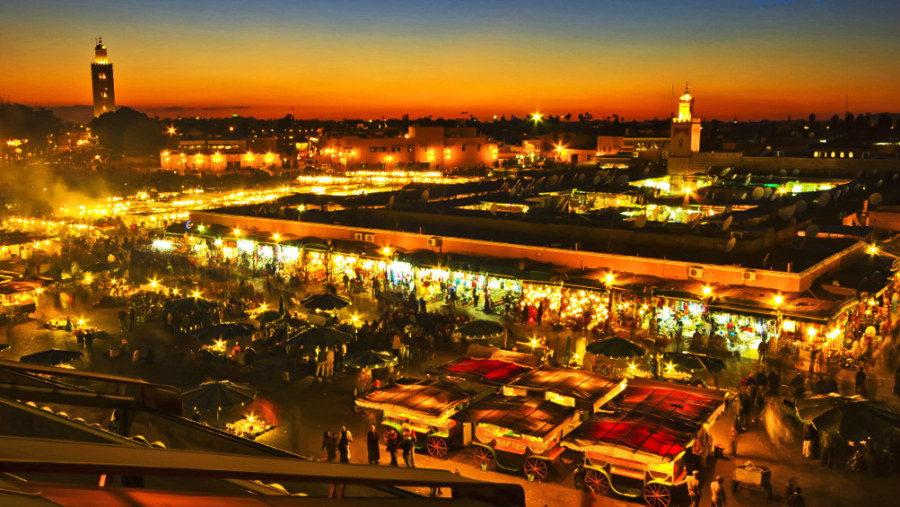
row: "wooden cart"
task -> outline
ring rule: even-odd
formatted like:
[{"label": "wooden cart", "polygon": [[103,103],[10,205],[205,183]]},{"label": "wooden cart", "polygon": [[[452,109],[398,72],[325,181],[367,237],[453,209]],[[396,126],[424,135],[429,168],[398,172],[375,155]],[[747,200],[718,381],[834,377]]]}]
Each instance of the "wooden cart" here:
[{"label": "wooden cart", "polygon": [[537,398],[520,396],[508,397],[497,394],[475,403],[452,417],[462,423],[463,445],[473,445],[475,461],[485,470],[493,468],[514,472],[522,472],[529,480],[542,481],[546,479],[557,464],[564,449],[560,445],[562,438],[579,424],[578,416],[580,412],[553,402]]},{"label": "wooden cart", "polygon": [[736,466],[733,472],[732,481],[732,488],[733,492],[737,492],[740,487],[767,493],[767,499],[771,500],[773,497],[771,479],[771,471],[768,467],[755,465],[747,461],[744,465]]},{"label": "wooden cart", "polygon": [[616,411],[595,414],[564,439],[561,445],[582,453],[582,462],[575,474],[577,487],[588,489],[598,494],[614,493],[631,498],[642,497],[650,507],[667,507],[671,505],[675,488],[681,485],[688,471],[685,454],[693,445],[704,426],[712,422],[724,408],[725,392],[662,382],[631,379],[620,397],[613,401]]},{"label": "wooden cart", "polygon": [[399,439],[404,424],[417,433],[417,448],[424,448],[432,457],[443,458],[458,438],[458,423],[450,418],[455,413],[467,406],[475,393],[450,383],[435,379],[416,380],[402,379],[396,383],[379,390],[373,391],[356,399],[356,405],[365,409],[382,411],[382,423],[385,427],[384,438],[389,439],[392,431]]}]

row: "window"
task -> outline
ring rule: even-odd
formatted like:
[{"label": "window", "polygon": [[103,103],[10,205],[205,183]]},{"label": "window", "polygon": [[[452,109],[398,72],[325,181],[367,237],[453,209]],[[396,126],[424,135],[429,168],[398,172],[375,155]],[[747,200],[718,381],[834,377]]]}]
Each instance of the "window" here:
[{"label": "window", "polygon": [[100,73],[98,77],[102,80],[106,80],[107,78],[105,73]]}]

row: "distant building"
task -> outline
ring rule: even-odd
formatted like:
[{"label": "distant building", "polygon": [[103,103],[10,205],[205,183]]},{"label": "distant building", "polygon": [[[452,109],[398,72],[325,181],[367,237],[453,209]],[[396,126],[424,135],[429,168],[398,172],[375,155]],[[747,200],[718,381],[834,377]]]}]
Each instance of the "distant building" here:
[{"label": "distant building", "polygon": [[217,173],[229,170],[254,169],[277,169],[286,165],[281,154],[276,153],[276,138],[270,138],[178,140],[176,148],[164,150],[160,155],[160,165],[163,170],[171,170],[181,172],[208,172]]},{"label": "distant building", "polygon": [[473,168],[490,166],[498,157],[498,147],[496,143],[490,142],[473,127],[414,127],[409,128],[408,133],[398,137],[365,137],[354,135],[328,137],[322,140],[317,157],[317,163],[350,170],[379,168],[394,169],[444,170],[458,168]]},{"label": "distant building", "polygon": [[116,110],[113,71],[113,66],[108,59],[106,46],[102,44],[102,39],[98,39],[98,42],[95,48],[95,58],[91,65],[94,117],[98,117],[104,113]]},{"label": "distant building", "polygon": [[668,173],[684,173],[689,172],[692,156],[700,151],[700,140],[701,124],[700,119],[693,116],[694,99],[691,93],[690,85],[687,85],[684,94],[679,98],[677,116],[673,118],[671,123],[670,138],[668,153]]}]

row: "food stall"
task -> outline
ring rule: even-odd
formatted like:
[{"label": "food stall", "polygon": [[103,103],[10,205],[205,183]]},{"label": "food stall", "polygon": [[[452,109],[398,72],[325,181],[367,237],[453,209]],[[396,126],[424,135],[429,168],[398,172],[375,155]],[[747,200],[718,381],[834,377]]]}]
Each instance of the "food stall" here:
[{"label": "food stall", "polygon": [[472,404],[452,417],[462,424],[463,446],[473,445],[475,459],[483,470],[493,467],[509,471],[522,471],[529,480],[543,481],[557,464],[564,449],[560,445],[562,438],[579,424],[580,411],[553,402],[538,398],[522,396],[507,397],[497,393]]},{"label": "food stall", "polygon": [[652,507],[668,507],[672,503],[673,489],[682,483],[690,465],[684,458],[687,452],[696,448],[695,443],[707,445],[703,440],[708,434],[708,426],[724,411],[725,393],[721,391],[640,379],[630,379],[621,396],[613,402],[614,413],[597,413],[569,435],[562,443],[564,447],[580,452],[583,456],[583,463],[576,472],[576,485],[599,494],[606,494],[611,491],[623,496],[636,498],[641,497]]},{"label": "food stall", "polygon": [[456,381],[468,381],[499,386],[506,385],[533,369],[533,367],[524,365],[507,359],[503,359],[499,357],[464,357],[437,367],[429,371],[429,375],[442,377]]},{"label": "food stall", "polygon": [[431,457],[443,458],[458,433],[458,423],[450,418],[460,410],[468,405],[475,393],[448,382],[436,379],[413,380],[403,378],[395,384],[368,393],[355,400],[356,405],[364,409],[377,410],[382,411],[382,425],[386,426],[385,439],[394,431],[400,437],[404,424],[417,432],[417,447],[424,447]]},{"label": "food stall", "polygon": [[620,393],[625,387],[625,381],[581,370],[574,369],[545,367],[528,372],[502,388],[506,396],[522,396],[529,395],[539,397],[558,404],[593,413]]},{"label": "food stall", "polygon": [[238,436],[249,439],[254,439],[275,427],[271,425],[265,420],[253,415],[249,415],[244,418],[225,424],[226,431]]}]

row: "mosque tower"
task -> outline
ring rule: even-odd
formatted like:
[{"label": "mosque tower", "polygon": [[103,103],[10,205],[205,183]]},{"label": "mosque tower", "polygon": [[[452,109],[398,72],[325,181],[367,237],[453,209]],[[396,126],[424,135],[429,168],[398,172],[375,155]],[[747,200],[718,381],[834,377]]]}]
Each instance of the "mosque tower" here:
[{"label": "mosque tower", "polygon": [[106,112],[114,111],[116,109],[113,74],[113,67],[108,58],[106,46],[102,44],[102,39],[98,37],[95,49],[95,58],[91,65],[94,116],[99,116]]}]

